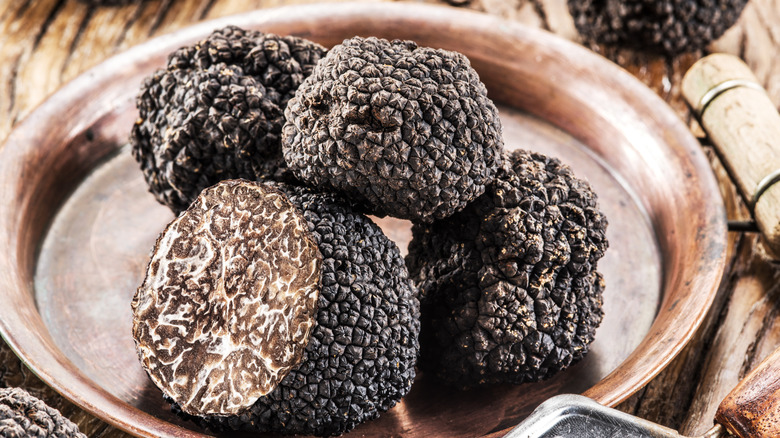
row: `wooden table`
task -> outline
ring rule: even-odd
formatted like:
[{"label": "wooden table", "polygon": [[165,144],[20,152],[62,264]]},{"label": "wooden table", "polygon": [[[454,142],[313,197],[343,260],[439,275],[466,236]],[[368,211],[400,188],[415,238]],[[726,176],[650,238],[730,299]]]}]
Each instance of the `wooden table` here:
[{"label": "wooden table", "polygon": [[[5,139],[14,126],[50,94],[72,78],[108,57],[148,39],[203,20],[255,9],[304,2],[300,0],[150,0],[121,7],[96,7],[74,0],[7,0],[0,3],[0,142]],[[718,403],[744,375],[780,343],[780,267],[764,250],[758,237],[752,234],[730,233],[727,271],[709,316],[691,343],[656,379],[618,407],[625,411],[676,429],[687,436],[701,434],[709,428]],[[737,25],[707,49],[739,55],[749,64],[766,87],[776,106],[780,101],[780,3],[773,0],[751,0]],[[680,95],[679,84],[684,71],[703,53],[683,55],[672,59],[594,46],[595,50],[626,68],[659,94],[690,124],[694,133],[701,134]],[[546,29],[571,40],[579,40],[564,0],[460,0],[452,3]],[[25,368],[5,344],[0,340],[0,386],[20,386],[57,408],[76,423],[89,437],[121,437],[128,436],[86,413],[54,392]],[[713,165],[721,182],[730,218],[745,219],[747,214],[722,167],[713,156]],[[444,3],[440,0],[425,0],[431,3]]]}]

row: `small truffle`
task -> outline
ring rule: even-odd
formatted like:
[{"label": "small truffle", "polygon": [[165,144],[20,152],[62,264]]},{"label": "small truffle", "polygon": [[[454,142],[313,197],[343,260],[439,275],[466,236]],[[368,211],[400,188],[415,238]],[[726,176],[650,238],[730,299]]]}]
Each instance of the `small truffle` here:
[{"label": "small truffle", "polygon": [[427,222],[449,216],[480,195],[493,178],[501,157],[502,142],[501,127],[497,109],[487,96],[487,90],[465,56],[456,52],[420,47],[413,42],[354,37],[331,49],[301,86],[285,110],[286,122],[282,133],[283,155],[290,169],[304,182],[320,189],[341,192],[345,197],[364,203],[371,213]]},{"label": "small truffle", "polygon": [[291,178],[282,157],[280,140],[285,105],[325,51],[321,46],[297,37],[284,37],[253,31],[247,31],[232,26],[216,31],[204,40],[194,45],[181,48],[170,55],[167,68],[158,70],[144,81],[136,101],[140,116],[133,127],[130,138],[133,155],[140,164],[150,190],[160,202],[178,213],[185,209],[203,189],[220,181],[234,178],[287,180]]},{"label": "small truffle", "polygon": [[719,37],[738,20],[748,0],[568,0],[568,6],[578,30],[585,39],[601,43],[618,45],[675,55],[680,53],[700,50]]},{"label": "small truffle", "polygon": [[0,437],[9,438],[47,438],[51,437],[64,438],[87,438],[84,434],[80,432],[77,426],[55,409],[51,408],[42,401],[20,388],[0,388]]},{"label": "small truffle", "polygon": [[252,405],[259,397],[271,392],[301,359],[313,327],[321,273],[321,257],[304,218],[282,193],[270,187],[237,180],[227,180],[205,190],[187,210],[171,223],[157,240],[145,279],[133,298],[133,335],[140,361],[154,383],[186,412],[195,415],[215,414],[224,415],[235,414]]},{"label": "small truffle", "polygon": [[595,269],[608,245],[605,235],[607,220],[598,208],[596,196],[587,183],[576,178],[569,167],[541,154],[517,151],[507,157],[494,182],[483,195],[465,209],[449,218],[429,224],[414,224],[407,262],[412,276],[420,287],[422,312],[421,355],[420,366],[445,382],[461,388],[488,383],[508,382],[517,384],[543,379],[581,359],[586,352],[602,319],[603,278]]},{"label": "small truffle", "polygon": [[195,420],[215,430],[246,430],[287,434],[339,435],[368,420],[376,418],[396,404],[409,390],[415,377],[415,366],[419,350],[419,304],[402,257],[396,245],[384,235],[380,228],[364,215],[356,213],[336,196],[316,193],[304,188],[278,185],[302,211],[323,257],[322,279],[315,325],[300,365],[291,371],[273,392],[261,398],[248,410],[236,416],[200,418]]}]

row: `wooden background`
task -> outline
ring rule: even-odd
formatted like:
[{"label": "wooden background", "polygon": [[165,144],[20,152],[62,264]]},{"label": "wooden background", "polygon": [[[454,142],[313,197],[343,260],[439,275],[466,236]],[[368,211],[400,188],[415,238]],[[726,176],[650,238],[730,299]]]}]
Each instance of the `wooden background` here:
[{"label": "wooden background", "polygon": [[[102,60],[150,38],[173,31],[199,21],[261,8],[308,2],[300,0],[150,0],[119,7],[92,6],[78,0],[0,0],[0,145],[17,123],[60,86]],[[710,428],[717,405],[745,374],[780,344],[780,265],[768,256],[757,236],[751,234],[729,233],[730,254],[726,274],[709,316],[691,344],[652,382],[620,406],[622,410],[679,430],[685,435],[700,435]],[[750,0],[739,22],[706,50],[736,54],[744,59],[764,84],[776,106],[780,103],[780,3],[773,0]],[[703,53],[687,54],[671,59],[623,50],[592,46],[594,50],[623,66],[663,97],[690,125],[695,134],[702,136],[680,95],[679,86],[683,74]],[[449,0],[453,6],[474,9],[545,29],[572,40],[580,41],[563,0]],[[71,418],[90,437],[124,437],[128,436],[82,411],[52,391],[23,366],[6,345],[0,340],[0,386],[22,386]],[[747,214],[725,173],[707,148],[721,182],[731,219],[746,219]],[[446,3],[440,0],[426,0],[427,3]]]}]

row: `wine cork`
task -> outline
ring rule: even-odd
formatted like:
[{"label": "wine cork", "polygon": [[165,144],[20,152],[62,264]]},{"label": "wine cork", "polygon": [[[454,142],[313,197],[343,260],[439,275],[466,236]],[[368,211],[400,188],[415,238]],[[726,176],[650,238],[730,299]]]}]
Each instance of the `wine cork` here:
[{"label": "wine cork", "polygon": [[780,253],[780,183],[780,126],[780,116],[771,100],[748,66],[738,58],[728,54],[713,54],[700,60],[692,66],[683,78],[682,87],[683,96],[697,115],[702,126],[724,162],[726,168],[741,194],[749,206],[760,231],[775,253]]}]

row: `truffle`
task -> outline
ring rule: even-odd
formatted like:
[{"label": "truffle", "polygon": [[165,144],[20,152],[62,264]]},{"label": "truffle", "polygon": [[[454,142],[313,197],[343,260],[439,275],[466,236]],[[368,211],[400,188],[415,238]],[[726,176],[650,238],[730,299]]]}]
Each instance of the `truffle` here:
[{"label": "truffle", "polygon": [[596,196],[588,184],[574,176],[570,168],[557,160],[537,153],[516,151],[507,157],[494,182],[483,195],[465,209],[449,218],[429,224],[415,224],[407,261],[410,273],[420,289],[422,313],[421,351],[420,367],[434,374],[444,382],[460,387],[502,382],[519,383],[541,380],[581,359],[587,350],[603,317],[602,302],[603,278],[595,269],[608,245],[605,235],[607,220],[599,210]]},{"label": "truffle", "polygon": [[42,401],[20,388],[0,388],[0,436],[7,438],[46,438],[50,437],[65,438],[87,438],[84,434],[80,432],[77,426],[55,409],[51,408]]},{"label": "truffle", "polygon": [[417,46],[414,42],[354,37],[331,49],[300,87],[285,109],[286,122],[282,132],[282,144],[285,161],[294,174],[306,183],[325,191],[335,191],[364,204],[371,213],[427,222],[446,217],[459,210],[482,193],[498,168],[503,144],[497,109],[487,96],[487,90],[465,56],[455,52]]},{"label": "truffle", "polygon": [[290,176],[281,154],[280,134],[284,121],[284,107],[302,81],[326,51],[322,46],[297,37],[282,37],[230,26],[216,31],[204,40],[192,46],[182,47],[169,56],[167,68],[158,70],[144,81],[136,101],[139,117],[132,129],[130,140],[134,157],[139,162],[150,190],[160,202],[178,213],[185,209],[203,189],[220,181],[233,178],[289,180]]},{"label": "truffle", "polygon": [[205,190],[190,207],[169,225],[157,240],[144,280],[133,298],[133,336],[140,361],[154,383],[186,412],[195,415],[215,414],[224,415],[235,414],[250,406],[261,396],[271,392],[301,359],[313,326],[321,273],[321,257],[304,218],[282,193],[270,187],[237,180],[227,180]]},{"label": "truffle", "polygon": [[335,195],[313,193],[308,189],[286,185],[278,185],[302,211],[323,257],[321,286],[315,325],[300,364],[287,375],[273,392],[260,398],[250,409],[236,416],[222,417],[212,416],[196,420],[215,430],[247,430],[288,434],[336,435],[349,431],[362,422],[375,418],[395,405],[409,390],[415,377],[415,366],[419,350],[419,304],[402,257],[396,245],[384,235],[380,228],[364,215],[355,212]]},{"label": "truffle", "polygon": [[578,30],[585,39],[601,43],[626,46],[674,55],[680,53],[700,50],[719,37],[736,22],[748,0],[568,0],[568,6]]}]

